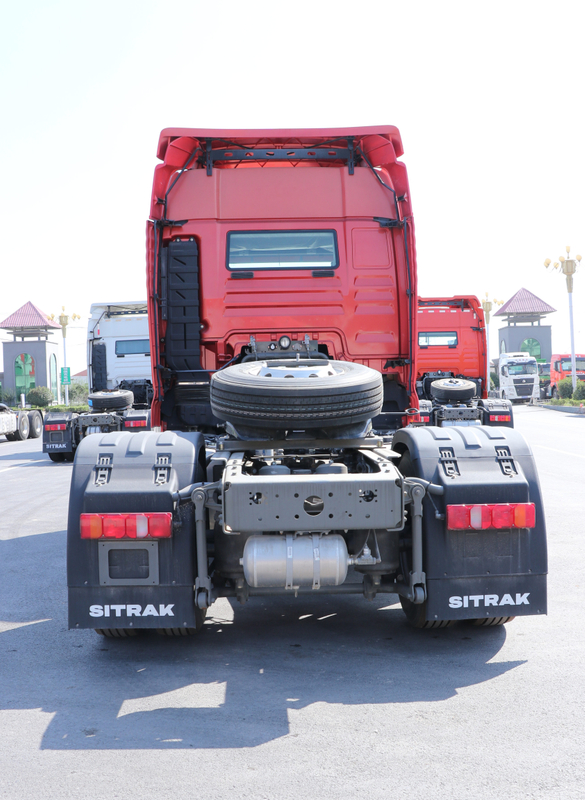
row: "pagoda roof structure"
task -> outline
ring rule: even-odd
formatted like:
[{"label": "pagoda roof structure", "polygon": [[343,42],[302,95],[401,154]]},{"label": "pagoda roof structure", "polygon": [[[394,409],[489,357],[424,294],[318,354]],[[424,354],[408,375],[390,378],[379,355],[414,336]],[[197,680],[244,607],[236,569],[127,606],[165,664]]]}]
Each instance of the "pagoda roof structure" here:
[{"label": "pagoda roof structure", "polygon": [[8,330],[15,336],[39,336],[42,334],[46,335],[53,329],[61,329],[60,324],[48,318],[48,316],[30,301],[29,301],[0,323],[0,328]]},{"label": "pagoda roof structure", "polygon": [[522,288],[512,296],[499,310],[494,313],[494,316],[512,316],[539,317],[556,311],[557,310],[526,289]]}]

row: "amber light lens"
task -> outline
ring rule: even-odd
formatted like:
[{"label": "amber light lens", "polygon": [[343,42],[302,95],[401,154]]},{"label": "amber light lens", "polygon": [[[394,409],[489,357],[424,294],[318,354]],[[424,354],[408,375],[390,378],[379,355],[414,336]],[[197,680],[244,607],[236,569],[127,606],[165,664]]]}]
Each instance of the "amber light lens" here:
[{"label": "amber light lens", "polygon": [[168,512],[155,512],[157,513],[134,514],[80,514],[80,534],[82,539],[134,539],[157,538],[170,538],[172,533],[172,514]]}]

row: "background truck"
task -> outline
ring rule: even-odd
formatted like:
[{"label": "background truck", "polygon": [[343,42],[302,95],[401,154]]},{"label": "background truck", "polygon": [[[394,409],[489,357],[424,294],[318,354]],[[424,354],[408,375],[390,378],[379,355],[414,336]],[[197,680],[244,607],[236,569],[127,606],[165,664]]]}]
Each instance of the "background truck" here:
[{"label": "background truck", "polygon": [[[547,397],[558,398],[559,396],[558,384],[563,379],[572,376],[571,354],[554,354],[551,356],[550,373],[550,383],[548,387]],[[577,380],[585,381],[585,355],[581,354],[575,355],[576,363],[576,372]]]},{"label": "background truck", "polygon": [[516,352],[514,353],[500,353],[497,363],[499,382],[498,394],[502,399],[506,399],[512,402],[517,401],[529,402],[540,399],[540,384],[537,360],[525,352]]},{"label": "background truck", "polygon": [[28,410],[24,409],[14,410],[5,404],[0,402],[0,435],[4,435],[10,441],[16,441],[25,440],[28,438],[38,438],[41,434],[43,427],[43,420],[42,413],[38,410]]},{"label": "background truck", "polygon": [[49,412],[45,419],[43,437],[43,450],[55,462],[72,461],[79,443],[89,434],[123,430],[132,431],[150,429],[150,407],[153,393],[152,388],[147,305],[143,302],[92,303],[88,324],[88,381],[89,387],[88,404],[91,410],[81,414],[65,411]]},{"label": "background truck", "polygon": [[199,629],[210,606],[220,596],[244,602],[253,597],[353,594],[372,600],[378,593],[398,595],[407,618],[414,627],[442,627],[464,619],[479,625],[500,625],[515,616],[546,613],[546,546],[545,521],[535,464],[528,445],[516,431],[489,418],[484,425],[460,393],[468,382],[455,378],[436,381],[430,394],[444,412],[433,425],[408,424],[419,413],[416,386],[418,347],[416,254],[411,202],[399,130],[389,127],[311,130],[226,130],[166,129],[160,135],[147,233],[147,277],[153,382],[152,431],[116,431],[87,437],[79,444],[72,475],[67,536],[69,627],[122,637],[146,630],[184,636]]},{"label": "background truck", "polygon": [[[418,348],[416,364],[417,388],[421,421],[434,424],[441,420],[447,423],[454,412],[443,400],[437,397],[441,385],[446,387],[452,400],[456,394],[459,404],[454,421],[460,426],[464,420],[467,425],[498,423],[513,428],[513,417],[511,404],[504,400],[488,399],[487,382],[487,349],[484,313],[478,298],[474,296],[458,296],[447,298],[418,298]],[[456,379],[458,386],[454,387],[452,379]],[[437,381],[448,381],[438,385]]]}]

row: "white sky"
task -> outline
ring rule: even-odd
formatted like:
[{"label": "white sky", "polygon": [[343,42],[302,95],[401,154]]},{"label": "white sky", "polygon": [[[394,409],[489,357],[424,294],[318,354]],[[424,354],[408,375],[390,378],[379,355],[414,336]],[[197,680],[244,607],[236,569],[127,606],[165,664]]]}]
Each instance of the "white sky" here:
[{"label": "white sky", "polygon": [[[74,372],[85,368],[85,326],[91,302],[145,298],[144,236],[159,131],[166,126],[266,128],[395,124],[402,132],[416,224],[420,295],[473,294],[506,300],[523,286],[559,310],[548,318],[553,327],[553,350],[569,350],[568,300],[564,277],[544,270],[544,257],[557,260],[569,243],[575,253],[585,251],[582,36],[585,8],[583,2],[530,0],[372,2],[315,8],[313,4],[127,0],[84,1],[30,0],[25,5],[3,0],[0,38],[2,190],[0,200],[1,250],[0,321],[29,300],[46,312],[78,312],[83,318],[68,334],[68,362]],[[585,266],[576,275],[574,301],[577,352],[585,352]],[[496,354],[498,321],[491,324],[491,355]]]}]

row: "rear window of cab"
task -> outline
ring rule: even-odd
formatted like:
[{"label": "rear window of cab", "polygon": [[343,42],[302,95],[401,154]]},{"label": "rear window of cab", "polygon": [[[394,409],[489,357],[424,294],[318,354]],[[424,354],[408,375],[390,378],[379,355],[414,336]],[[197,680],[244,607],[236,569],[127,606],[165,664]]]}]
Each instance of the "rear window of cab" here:
[{"label": "rear window of cab", "polygon": [[285,231],[233,231],[227,233],[227,248],[226,267],[232,271],[242,270],[249,271],[299,269],[336,269],[339,265],[336,230],[287,230]]},{"label": "rear window of cab", "polygon": [[456,347],[458,343],[458,337],[457,332],[439,331],[433,331],[431,332],[419,332],[418,337],[418,341],[419,347],[439,346]]}]

